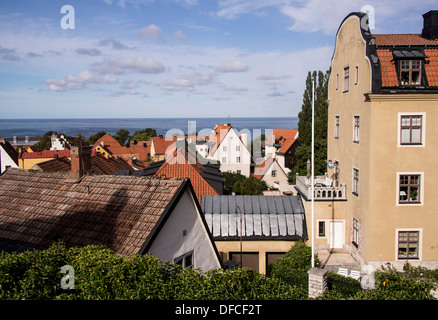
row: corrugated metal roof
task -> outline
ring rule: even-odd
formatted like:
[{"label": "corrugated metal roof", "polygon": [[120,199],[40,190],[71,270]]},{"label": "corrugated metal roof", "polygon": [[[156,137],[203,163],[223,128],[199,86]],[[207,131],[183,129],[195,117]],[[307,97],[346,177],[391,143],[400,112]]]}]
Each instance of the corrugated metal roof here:
[{"label": "corrugated metal roof", "polygon": [[203,211],[208,225],[213,235],[214,240],[235,240],[240,238],[240,210],[242,213],[242,236],[246,239],[281,239],[290,240],[307,239],[307,229],[305,217],[305,213],[302,201],[298,196],[267,196],[249,195],[241,196],[224,195],[220,196],[202,196],[201,205]]}]

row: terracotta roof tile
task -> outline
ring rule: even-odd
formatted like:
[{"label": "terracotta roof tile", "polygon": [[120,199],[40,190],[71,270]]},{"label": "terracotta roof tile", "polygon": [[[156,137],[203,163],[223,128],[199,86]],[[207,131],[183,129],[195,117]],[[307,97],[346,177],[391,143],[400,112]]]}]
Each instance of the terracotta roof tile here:
[{"label": "terracotta roof tile", "polygon": [[277,151],[277,153],[286,153],[288,150],[297,139],[298,137],[298,130],[296,129],[282,129],[274,128],[271,134],[268,138],[266,144],[280,144],[281,146]]},{"label": "terracotta roof tile", "polygon": [[438,40],[430,40],[422,37],[416,34],[376,34],[372,36],[376,38],[377,52],[381,64],[382,80],[382,87],[398,87],[399,83],[397,78],[396,67],[396,61],[390,48],[395,47],[411,47],[413,46],[422,47],[427,58],[425,66],[427,80],[430,87],[438,87]]},{"label": "terracotta roof tile", "polygon": [[159,136],[161,137],[152,137],[152,141],[154,145],[155,153],[156,154],[162,155],[166,154],[166,152],[167,148],[173,144],[177,139],[178,138],[176,136],[172,137]]},{"label": "terracotta roof tile", "polygon": [[28,152],[20,153],[19,156],[20,159],[25,159],[46,158],[54,158],[55,154],[59,157],[70,157],[70,152],[67,148],[66,150],[47,150],[39,152]]},{"label": "terracotta roof tile", "polygon": [[427,39],[417,34],[373,34],[373,36],[376,40],[376,46],[402,46],[417,45],[421,46],[426,45],[438,45],[438,40],[433,40]]},{"label": "terracotta roof tile", "polygon": [[183,179],[160,179],[129,176],[95,176],[85,175],[79,183],[67,183],[68,172],[46,172],[33,170],[11,169],[0,177],[0,237],[48,248],[57,236],[69,246],[82,246],[92,244],[104,245],[122,254],[137,253],[174,195],[183,182]]}]

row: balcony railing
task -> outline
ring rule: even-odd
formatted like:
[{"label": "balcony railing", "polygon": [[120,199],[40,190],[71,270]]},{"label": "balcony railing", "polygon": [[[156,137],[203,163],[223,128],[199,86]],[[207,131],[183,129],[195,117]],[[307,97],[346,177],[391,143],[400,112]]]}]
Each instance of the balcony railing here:
[{"label": "balcony railing", "polygon": [[[337,201],[342,200],[347,200],[346,195],[346,186],[345,184],[335,187],[333,185],[333,181],[326,175],[324,176],[315,176],[314,181],[314,201],[333,200]],[[311,200],[311,177],[301,176],[297,174],[296,179],[296,188],[303,196],[307,200]]]}]

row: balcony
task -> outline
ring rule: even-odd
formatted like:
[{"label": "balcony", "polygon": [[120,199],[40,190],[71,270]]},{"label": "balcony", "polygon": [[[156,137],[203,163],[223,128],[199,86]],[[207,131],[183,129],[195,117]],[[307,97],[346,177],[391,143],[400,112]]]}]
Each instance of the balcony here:
[{"label": "balcony", "polygon": [[[343,201],[347,200],[346,195],[346,185],[342,184],[336,187],[333,186],[333,182],[327,175],[321,176],[315,176],[314,181],[314,201]],[[311,200],[311,178],[304,176],[300,176],[296,175],[296,185],[295,187],[300,194],[307,200]]]}]

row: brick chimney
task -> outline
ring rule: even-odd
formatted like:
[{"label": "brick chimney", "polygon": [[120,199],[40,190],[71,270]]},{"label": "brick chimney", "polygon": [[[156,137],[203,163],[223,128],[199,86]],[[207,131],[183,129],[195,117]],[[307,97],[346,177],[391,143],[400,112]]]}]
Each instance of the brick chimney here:
[{"label": "brick chimney", "polygon": [[84,173],[91,171],[91,154],[92,146],[79,147],[77,146],[72,146],[70,150],[71,160],[71,169],[69,179],[72,180],[78,180],[82,177]]},{"label": "brick chimney", "polygon": [[424,23],[423,25],[422,36],[428,39],[433,40],[438,40],[438,10],[431,10],[423,15]]}]

